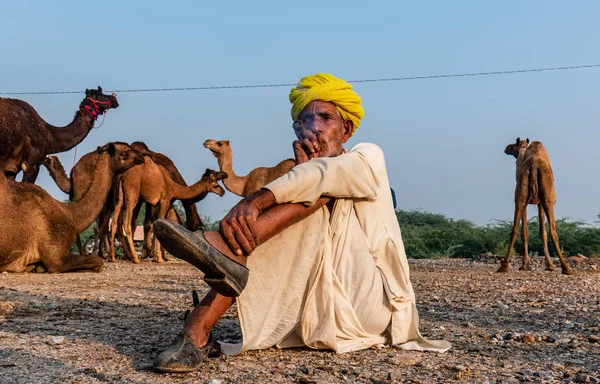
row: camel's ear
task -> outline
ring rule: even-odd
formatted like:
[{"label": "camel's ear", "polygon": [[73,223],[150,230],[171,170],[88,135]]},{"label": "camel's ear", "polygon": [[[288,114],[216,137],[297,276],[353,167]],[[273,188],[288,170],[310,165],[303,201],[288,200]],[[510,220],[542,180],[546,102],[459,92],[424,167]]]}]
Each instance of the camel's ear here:
[{"label": "camel's ear", "polygon": [[519,144],[521,140],[520,141],[520,137],[517,137],[516,142],[516,144]]},{"label": "camel's ear", "polygon": [[220,180],[226,179],[228,178],[228,174],[225,172],[218,172],[217,175],[217,179]]},{"label": "camel's ear", "polygon": [[230,145],[230,141],[228,140],[225,141],[227,145]]},{"label": "camel's ear", "polygon": [[110,143],[108,146],[107,151],[108,152],[110,156],[112,156],[114,155],[116,151],[116,147],[115,147],[114,143]]},{"label": "camel's ear", "polygon": [[90,89],[86,89],[85,93],[86,97],[91,97],[91,95],[92,91]]},{"label": "camel's ear", "polygon": [[101,87],[99,85],[97,89],[101,94],[103,92]]},{"label": "camel's ear", "polygon": [[526,143],[529,144],[530,142],[529,138],[526,138]]},{"label": "camel's ear", "polygon": [[101,154],[103,151],[103,147],[99,146],[98,146],[96,151],[97,151],[98,154]]}]

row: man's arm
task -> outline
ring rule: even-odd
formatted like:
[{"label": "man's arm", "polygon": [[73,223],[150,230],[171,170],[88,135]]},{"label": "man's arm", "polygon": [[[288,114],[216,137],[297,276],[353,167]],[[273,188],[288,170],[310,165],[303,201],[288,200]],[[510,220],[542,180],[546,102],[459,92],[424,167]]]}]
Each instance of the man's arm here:
[{"label": "man's arm", "polygon": [[281,177],[268,184],[264,188],[270,190],[273,194],[277,203],[302,203],[309,206],[313,204],[323,195],[338,198],[351,198],[372,200],[376,198],[381,180],[385,175],[385,170],[383,153],[379,147],[373,144],[364,143],[356,146],[351,152],[335,157],[313,159],[303,164],[298,165]]}]

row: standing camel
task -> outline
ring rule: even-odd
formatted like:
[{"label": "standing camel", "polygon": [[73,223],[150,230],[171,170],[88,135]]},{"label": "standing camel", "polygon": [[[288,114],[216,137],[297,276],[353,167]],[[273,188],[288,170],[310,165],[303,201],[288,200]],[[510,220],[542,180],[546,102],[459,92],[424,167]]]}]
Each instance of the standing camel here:
[{"label": "standing camel", "polygon": [[[110,109],[118,108],[119,104],[115,95],[105,95],[99,86],[98,90],[85,90],[85,97],[81,102],[72,122],[66,126],[62,127],[53,126],[42,119],[32,106],[22,100],[6,98],[0,98],[0,139],[3,144],[0,150],[0,168],[9,179],[14,180],[17,174],[23,169],[23,181],[34,183],[39,171],[39,167],[47,155],[67,151],[79,144],[89,133],[98,117]],[[14,159],[13,155],[18,145],[25,145],[21,155],[22,159]]]},{"label": "standing camel", "polygon": [[97,149],[98,156],[91,185],[82,198],[74,202],[61,202],[53,198],[39,186],[27,183],[18,183],[7,178],[4,174],[0,174],[0,218],[3,228],[0,232],[0,271],[17,272],[30,271],[41,265],[48,272],[54,273],[81,270],[100,271],[104,261],[98,257],[71,254],[69,250],[77,234],[86,229],[96,218],[103,206],[112,184],[115,174],[121,173],[143,161],[143,156],[124,143],[110,143]]},{"label": "standing camel", "polygon": [[207,139],[202,145],[210,150],[217,159],[221,171],[227,173],[228,177],[223,182],[227,190],[239,196],[245,197],[252,193],[257,191],[267,184],[283,175],[292,169],[296,164],[295,159],[287,159],[282,161],[273,167],[259,167],[254,169],[245,176],[239,176],[234,172],[232,162],[232,152],[229,140],[219,140]]},{"label": "standing camel", "polygon": [[[111,240],[109,244],[114,244],[114,237],[116,233],[122,206],[124,210],[123,223],[131,223],[134,210],[140,200],[148,203],[152,206],[153,220],[165,218],[168,210],[174,200],[199,200],[205,197],[208,192],[212,192],[222,196],[224,191],[217,181],[227,178],[227,174],[222,172],[208,173],[207,177],[203,177],[195,184],[191,186],[183,186],[173,181],[167,170],[163,167],[159,166],[150,157],[145,156],[143,165],[131,169],[123,174],[121,182],[123,190],[123,198],[121,202],[115,202],[114,215],[111,227]],[[124,225],[123,229],[127,241],[124,245],[126,252],[135,264],[141,262],[135,252],[133,242],[133,234],[130,225]],[[152,249],[153,255],[153,261],[160,263],[164,262],[159,242],[155,239]],[[115,256],[113,251],[109,251],[111,259]]]},{"label": "standing camel", "polygon": [[514,197],[515,207],[513,228],[510,237],[510,243],[506,257],[497,272],[509,272],[511,255],[518,234],[519,222],[522,221],[522,239],[524,246],[523,263],[519,270],[529,271],[531,270],[528,252],[528,234],[526,209],[528,204],[536,204],[538,208],[540,234],[544,249],[546,264],[546,270],[550,271],[554,270],[554,265],[548,250],[548,242],[545,224],[545,215],[548,219],[550,234],[561,264],[562,273],[570,275],[574,273],[563,257],[559,243],[555,220],[554,208],[556,201],[553,172],[548,154],[541,142],[534,141],[529,144],[529,139],[523,141],[517,138],[515,144],[509,144],[505,150],[505,154],[514,156],[516,160],[516,185]]}]

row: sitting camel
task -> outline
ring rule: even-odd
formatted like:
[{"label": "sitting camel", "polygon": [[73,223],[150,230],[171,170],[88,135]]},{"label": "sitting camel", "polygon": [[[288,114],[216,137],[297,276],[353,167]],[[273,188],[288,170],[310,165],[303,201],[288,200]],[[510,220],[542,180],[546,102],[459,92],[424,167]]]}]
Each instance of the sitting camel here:
[{"label": "sitting camel", "polygon": [[[125,209],[123,223],[130,223],[132,219],[134,210],[140,200],[147,202],[152,206],[152,220],[165,218],[168,210],[174,200],[193,200],[198,201],[205,197],[208,192],[212,192],[222,196],[225,192],[217,182],[226,178],[228,174],[221,172],[211,173],[206,177],[201,178],[197,183],[191,186],[183,186],[173,181],[167,170],[163,167],[159,166],[149,157],[145,156],[143,165],[134,168],[122,174],[123,201],[115,203],[114,215],[112,223],[111,240],[108,244],[113,244],[122,207]],[[134,263],[140,262],[134,249],[131,225],[124,225],[123,229],[125,233],[126,241],[125,247],[130,249],[126,252],[131,256]],[[155,238],[153,249],[153,261],[161,263],[165,261],[162,256],[162,249],[159,242]],[[114,254],[111,250],[111,260]]]},{"label": "sitting camel", "polygon": [[44,190],[38,186],[27,183],[18,183],[8,179],[4,174],[0,174],[0,221],[4,227],[0,234],[0,271],[17,272],[27,272],[41,265],[50,273],[84,270],[100,271],[104,261],[98,257],[71,254],[69,250],[77,234],[86,229],[95,219],[101,210],[115,175],[131,168],[143,161],[143,156],[131,148],[128,144],[115,142],[96,149],[97,159],[91,185],[82,198],[76,201],[64,203],[54,199]]},{"label": "sitting camel", "polygon": [[565,261],[560,248],[556,228],[554,209],[556,201],[556,195],[554,185],[554,178],[548,154],[541,142],[534,141],[529,144],[529,139],[523,141],[517,138],[515,144],[509,144],[505,150],[505,154],[514,156],[516,160],[516,185],[514,197],[515,203],[514,223],[507,255],[497,272],[508,272],[510,268],[511,253],[518,234],[519,222],[522,222],[522,240],[524,245],[523,264],[520,269],[527,271],[531,270],[528,252],[528,234],[526,209],[528,204],[536,204],[538,208],[540,234],[543,244],[546,263],[546,270],[554,271],[554,265],[548,250],[548,242],[545,225],[545,216],[547,216],[552,240],[559,258],[563,274],[573,274],[572,270]]},{"label": "sitting camel", "polygon": [[[115,95],[105,95],[99,86],[97,90],[91,89],[85,90],[85,97],[81,102],[72,122],[64,127],[56,127],[43,120],[31,105],[21,100],[6,98],[0,98],[0,139],[4,139],[0,151],[0,169],[9,179],[14,180],[19,171],[24,170],[23,181],[34,183],[39,171],[39,167],[47,155],[67,151],[79,144],[89,133],[98,117],[106,112],[119,106]],[[11,156],[19,144],[21,145],[25,143],[21,161]],[[25,170],[21,165],[25,163]],[[20,167],[14,167],[16,163]]]},{"label": "sitting camel", "polygon": [[228,191],[240,196],[245,197],[257,191],[267,184],[283,175],[292,169],[296,164],[295,159],[287,159],[282,161],[273,167],[259,167],[253,170],[245,176],[237,176],[233,170],[232,159],[232,151],[230,145],[229,140],[219,140],[208,139],[202,144],[209,149],[218,160],[220,171],[227,173],[228,177],[223,183]]},{"label": "sitting camel", "polygon": [[[47,156],[42,163],[48,171],[50,176],[55,182],[61,191],[69,195],[70,201],[76,201],[80,199],[89,188],[92,180],[95,169],[94,167],[97,160],[98,154],[93,152],[83,156],[71,170],[71,177],[67,176],[66,172],[58,156]],[[102,210],[96,221],[96,227],[100,227],[103,221],[108,219],[112,213],[115,187],[114,181]],[[85,254],[79,233],[76,238],[76,243],[78,250],[81,255]],[[98,249],[98,256],[103,257],[103,250],[101,246]],[[102,232],[96,234],[96,238],[100,240]],[[121,176],[119,175],[114,179],[116,180]]]}]

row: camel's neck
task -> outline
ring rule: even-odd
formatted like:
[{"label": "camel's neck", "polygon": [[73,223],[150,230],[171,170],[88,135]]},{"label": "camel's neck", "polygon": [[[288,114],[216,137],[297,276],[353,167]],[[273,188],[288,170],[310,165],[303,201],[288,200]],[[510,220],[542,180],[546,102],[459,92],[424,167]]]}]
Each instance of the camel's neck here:
[{"label": "camel's neck", "polygon": [[90,226],[99,215],[104,205],[112,184],[114,173],[110,167],[110,157],[108,153],[104,153],[98,157],[91,184],[89,188],[80,199],[70,203],[64,203],[69,211],[72,222],[78,233],[82,232]]},{"label": "camel's neck", "polygon": [[61,191],[67,194],[70,194],[72,189],[71,184],[71,179],[67,175],[65,170],[61,165],[60,167],[55,165],[56,166],[47,166],[49,174],[55,182]]},{"label": "camel's neck", "polygon": [[195,199],[201,196],[203,197],[207,194],[210,187],[210,182],[206,179],[201,179],[194,184],[190,186],[183,186],[175,182],[171,181],[173,193],[172,199],[178,199],[182,200]]},{"label": "camel's neck", "polygon": [[56,127],[46,122],[46,127],[50,134],[50,153],[58,153],[70,150],[82,141],[89,133],[94,123],[94,119],[89,111],[85,110],[83,112],[77,111],[75,116],[72,122],[66,126],[62,127]]},{"label": "camel's neck", "polygon": [[247,176],[239,176],[234,172],[232,162],[232,154],[231,150],[222,153],[220,157],[218,157],[218,164],[221,171],[227,173],[228,177],[222,181],[227,190],[237,195],[241,196],[243,192]]}]

